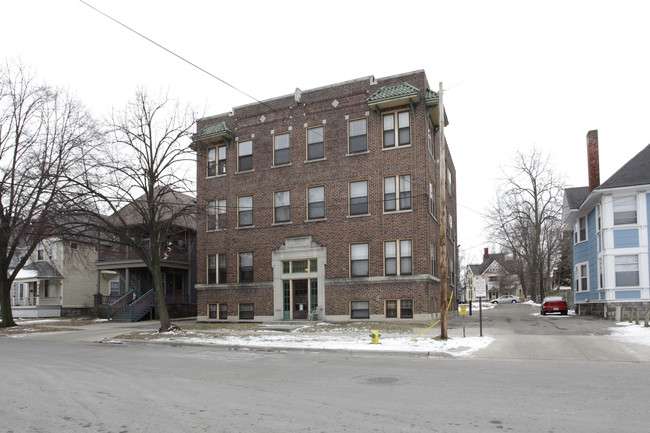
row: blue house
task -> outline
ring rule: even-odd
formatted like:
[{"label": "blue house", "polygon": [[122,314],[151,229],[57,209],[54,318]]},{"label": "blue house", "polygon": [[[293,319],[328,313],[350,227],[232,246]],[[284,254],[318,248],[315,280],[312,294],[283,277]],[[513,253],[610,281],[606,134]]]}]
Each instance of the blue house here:
[{"label": "blue house", "polygon": [[587,135],[589,187],[565,188],[563,212],[564,231],[572,233],[573,255],[573,286],[576,313],[581,314],[598,314],[606,317],[613,315],[616,306],[640,306],[650,301],[650,258],[649,254],[650,234],[648,228],[650,224],[650,145],[646,147],[603,183],[599,184],[598,141],[597,131],[590,131]]}]

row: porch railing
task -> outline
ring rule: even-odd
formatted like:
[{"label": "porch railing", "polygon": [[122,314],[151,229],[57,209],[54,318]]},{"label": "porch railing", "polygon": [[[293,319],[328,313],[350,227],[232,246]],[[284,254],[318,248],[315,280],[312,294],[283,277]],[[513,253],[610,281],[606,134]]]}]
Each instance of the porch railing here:
[{"label": "porch railing", "polygon": [[112,315],[116,314],[118,312],[126,307],[134,298],[134,294],[133,289],[125,294],[115,301],[107,305],[107,318],[110,319]]},{"label": "porch railing", "polygon": [[150,312],[154,304],[154,289],[151,289],[128,306],[131,310],[131,322],[135,322],[141,318],[146,314]]},{"label": "porch railing", "polygon": [[11,302],[12,306],[57,306],[61,305],[61,297],[27,297],[25,298],[11,298]]}]

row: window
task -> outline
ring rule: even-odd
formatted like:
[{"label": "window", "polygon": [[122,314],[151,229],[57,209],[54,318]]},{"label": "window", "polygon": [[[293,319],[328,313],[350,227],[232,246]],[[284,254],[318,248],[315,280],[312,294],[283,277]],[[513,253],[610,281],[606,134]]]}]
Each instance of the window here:
[{"label": "window", "polygon": [[324,186],[317,186],[315,187],[309,187],[307,195],[308,195],[308,219],[319,219],[325,217]]},{"label": "window", "polygon": [[599,289],[605,288],[604,287],[603,268],[603,258],[599,256],[598,261],[598,285]]},{"label": "window", "polygon": [[38,261],[44,260],[45,249],[42,243],[39,243],[37,247],[37,260],[40,260]]},{"label": "window", "polygon": [[217,203],[217,228],[220,229],[225,229],[226,227],[226,200],[218,200]]},{"label": "window", "polygon": [[577,292],[585,291],[589,291],[588,284],[588,266],[585,262],[585,264],[580,264],[576,266],[575,271],[575,288]]},{"label": "window", "polygon": [[411,209],[411,188],[410,175],[402,175],[394,177],[388,177],[384,178],[384,211],[397,211],[398,203],[396,192],[396,183],[399,183],[399,210],[404,210]]},{"label": "window", "polygon": [[434,134],[432,130],[431,124],[428,124],[427,135],[428,149],[432,156],[434,156]]},{"label": "window", "polygon": [[364,243],[358,244],[351,244],[350,249],[350,262],[351,276],[356,277],[369,276],[368,246],[368,244]]},{"label": "window", "polygon": [[253,252],[243,252],[239,254],[239,282],[251,282],[254,280],[253,267]]},{"label": "window", "polygon": [[613,206],[614,210],[614,225],[631,224],[636,224],[637,220],[637,215],[636,196],[626,196],[624,197],[620,197],[614,198]]},{"label": "window", "polygon": [[432,181],[429,181],[429,211],[432,216],[435,216],[435,192],[434,185]]},{"label": "window", "polygon": [[383,148],[391,148],[396,146],[396,135],[397,137],[397,144],[401,146],[410,144],[410,116],[408,111],[385,114],[383,117],[383,141],[384,139]]},{"label": "window", "polygon": [[400,303],[400,317],[403,318],[413,318],[413,301],[411,300],[401,300]]},{"label": "window", "polygon": [[396,240],[384,242],[384,254],[385,266],[384,271],[386,276],[395,275],[408,275],[412,274],[412,244],[411,240]]},{"label": "window", "polygon": [[452,196],[453,194],[453,188],[452,175],[450,170],[448,168],[447,171],[447,190],[449,195]]},{"label": "window", "polygon": [[218,158],[217,169],[217,173],[220,175],[225,175],[226,173],[226,147],[227,146],[223,145],[217,148]]},{"label": "window", "polygon": [[216,148],[214,147],[210,147],[207,151],[207,175],[208,177],[215,176],[216,174]]},{"label": "window", "polygon": [[349,122],[349,152],[352,153],[362,152],[367,150],[367,119],[363,119],[353,120]]},{"label": "window", "polygon": [[596,223],[597,231],[599,231],[602,229],[601,208],[600,204],[599,203],[596,207]]},{"label": "window", "polygon": [[368,204],[367,181],[355,181],[349,183],[350,209],[350,215],[368,214]]},{"label": "window", "polygon": [[436,247],[433,243],[429,245],[431,246],[430,247],[431,275],[436,276],[437,274],[436,252]]},{"label": "window", "polygon": [[307,260],[282,261],[283,269],[282,273],[287,274],[313,273],[317,272],[317,259],[311,259]]},{"label": "window", "polygon": [[274,135],[274,165],[281,165],[290,163],[289,144],[290,140],[289,133],[282,134]]},{"label": "window", "polygon": [[208,254],[208,276],[207,280],[208,284],[223,284],[227,282],[226,254]]},{"label": "window", "polygon": [[216,200],[208,201],[206,213],[207,217],[207,230],[213,230],[217,229],[217,204]]},{"label": "window", "polygon": [[244,320],[252,320],[254,317],[254,304],[250,303],[247,303],[243,304],[239,304],[239,319]]},{"label": "window", "polygon": [[253,197],[251,196],[238,197],[238,223],[239,227],[252,226],[253,224]]},{"label": "window", "polygon": [[575,239],[575,243],[577,243],[582,242],[587,240],[587,221],[586,217],[583,217],[579,218],[576,224]]},{"label": "window", "polygon": [[317,127],[307,129],[307,159],[312,160],[324,158],[324,128],[321,126]]},{"label": "window", "polygon": [[385,316],[388,318],[397,318],[398,316],[398,301],[396,300],[386,300],[385,305]]},{"label": "window", "polygon": [[274,193],[274,223],[286,222],[290,221],[290,191],[280,191]]},{"label": "window", "polygon": [[351,319],[365,319],[369,318],[369,301],[351,301]]},{"label": "window", "polygon": [[238,143],[238,171],[245,171],[253,169],[253,156],[252,139],[247,141],[243,141]]},{"label": "window", "polygon": [[227,304],[208,304],[208,318],[215,319],[226,320],[228,316],[228,309]]},{"label": "window", "polygon": [[627,255],[625,256],[615,256],[615,279],[616,287],[620,287],[639,286],[639,276],[638,255]]}]

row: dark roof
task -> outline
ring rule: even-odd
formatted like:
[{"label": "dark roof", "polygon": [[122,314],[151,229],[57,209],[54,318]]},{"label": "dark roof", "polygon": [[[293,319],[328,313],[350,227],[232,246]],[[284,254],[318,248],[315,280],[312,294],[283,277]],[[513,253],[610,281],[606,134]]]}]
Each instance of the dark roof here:
[{"label": "dark roof", "polygon": [[387,100],[403,98],[409,96],[418,96],[419,92],[419,89],[410,84],[405,82],[405,83],[387,86],[383,87],[377,91],[367,99],[367,103],[373,103]]},{"label": "dark roof", "polygon": [[607,180],[600,185],[597,189],[605,189],[629,186],[650,184],[650,145],[648,145],[640,152],[625,164]]},{"label": "dark roof", "polygon": [[217,123],[208,125],[202,129],[192,136],[193,140],[199,140],[207,138],[217,137],[222,136],[234,137],[232,130],[228,126],[225,121]]},{"label": "dark roof", "polygon": [[570,209],[578,209],[587,197],[589,193],[589,188],[588,186],[582,187],[566,188],[564,192],[565,192],[565,198],[568,204]]},{"label": "dark roof", "polygon": [[494,254],[488,254],[488,258],[484,258],[483,262],[479,265],[475,264],[473,265],[469,265],[471,270],[474,275],[482,275],[495,260],[503,267],[503,263],[505,262],[505,253],[496,253]]},{"label": "dark roof", "polygon": [[29,271],[36,271],[37,275],[33,278],[63,278],[61,274],[57,270],[54,266],[47,262],[43,261],[38,261],[26,265],[20,270]]}]

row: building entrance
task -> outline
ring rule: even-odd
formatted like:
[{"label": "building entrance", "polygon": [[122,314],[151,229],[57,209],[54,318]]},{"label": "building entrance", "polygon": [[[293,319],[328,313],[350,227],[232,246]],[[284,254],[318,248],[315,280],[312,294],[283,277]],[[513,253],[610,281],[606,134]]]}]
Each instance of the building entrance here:
[{"label": "building entrance", "polygon": [[308,280],[293,280],[293,318],[298,320],[302,319],[306,319],[309,312],[308,293]]}]

